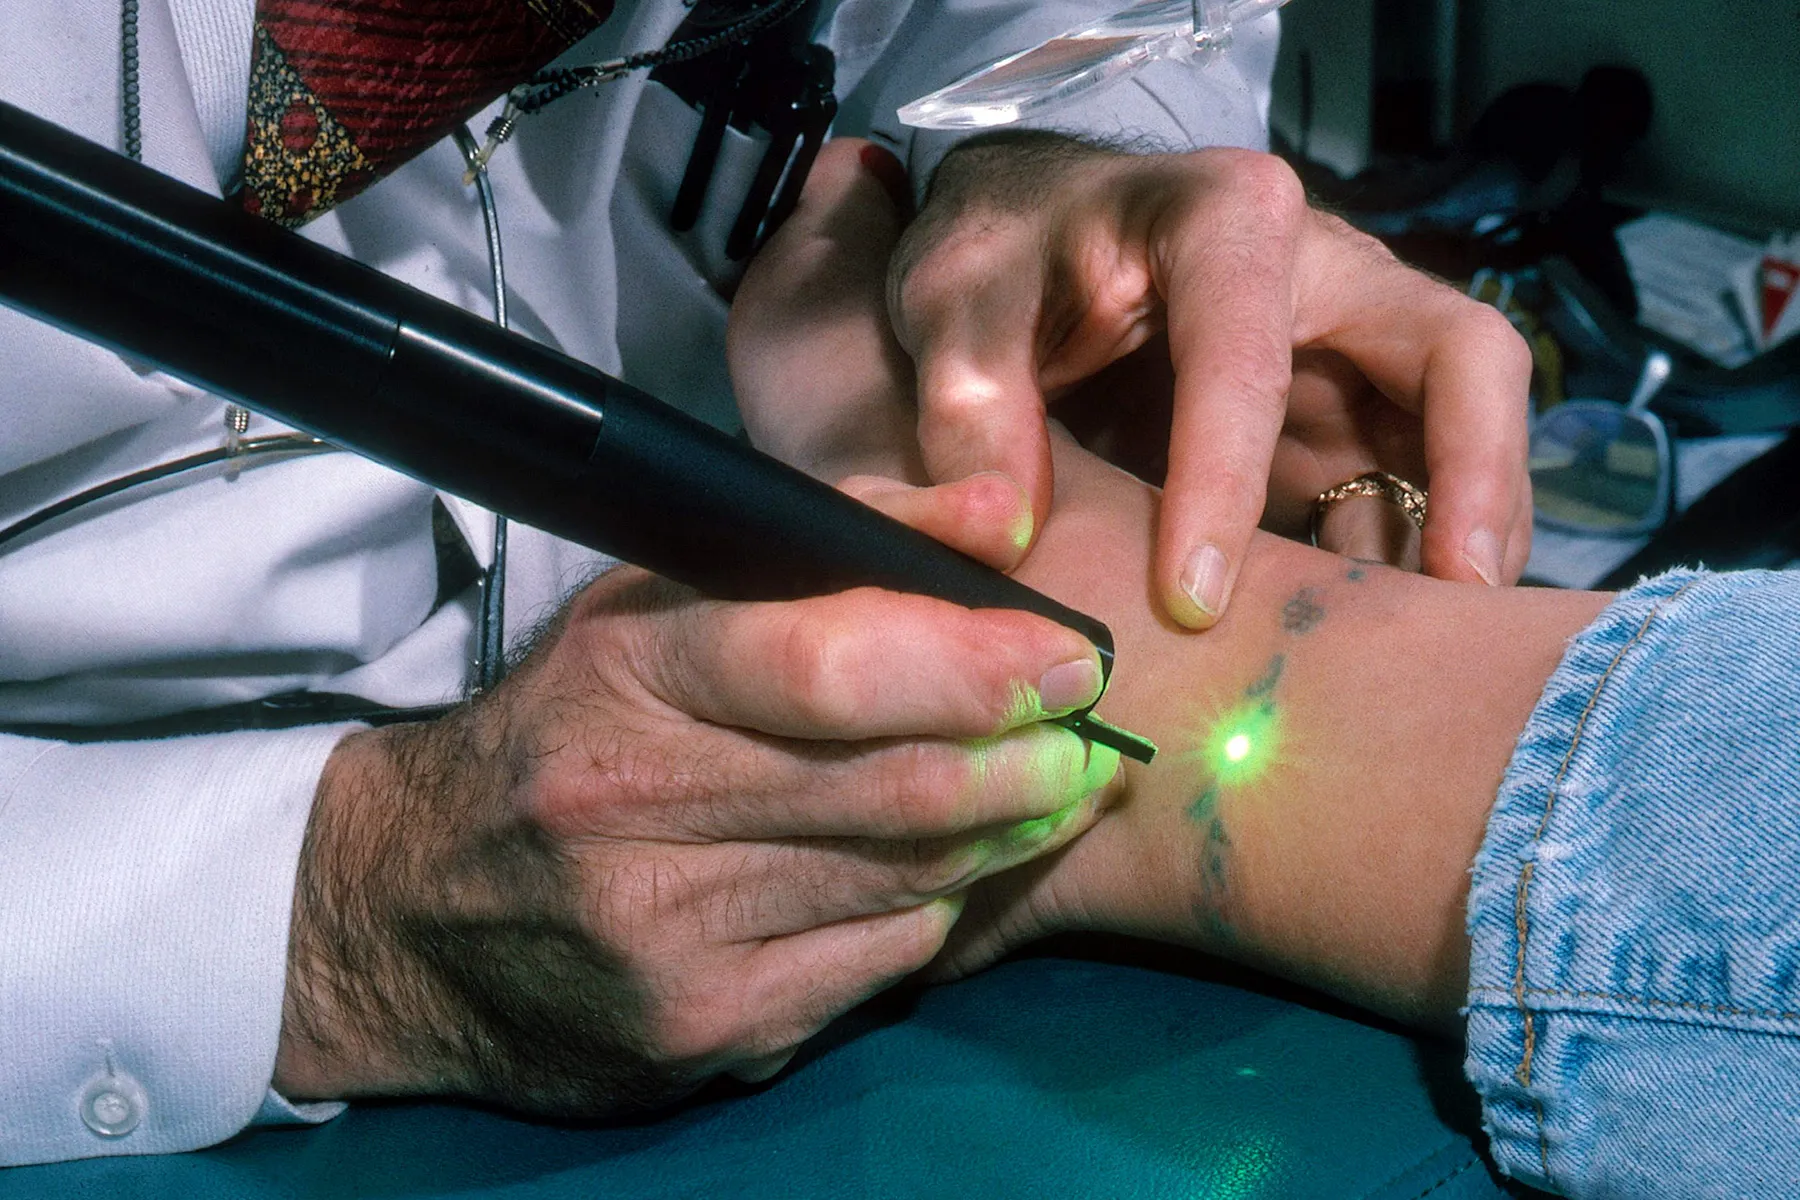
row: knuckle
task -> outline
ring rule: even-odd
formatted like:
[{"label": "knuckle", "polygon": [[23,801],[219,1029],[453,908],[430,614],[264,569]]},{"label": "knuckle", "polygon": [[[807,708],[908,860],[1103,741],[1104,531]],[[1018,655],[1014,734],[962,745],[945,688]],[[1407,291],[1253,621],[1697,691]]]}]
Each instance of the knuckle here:
[{"label": "knuckle", "polygon": [[792,1028],[759,1028],[750,1030],[736,1047],[734,1057],[738,1063],[777,1059],[787,1059],[796,1053],[802,1043],[815,1034],[839,1014],[828,1008],[818,1012],[806,1011],[796,1015],[797,1019],[791,1022]]},{"label": "knuckle", "polygon": [[1294,224],[1310,210],[1304,185],[1291,167],[1277,156],[1244,150],[1230,150],[1214,156],[1213,164],[1225,172],[1229,192],[1238,203],[1249,204],[1261,215]]},{"label": "knuckle", "polygon": [[813,605],[789,622],[770,667],[790,710],[798,720],[814,728],[832,730],[852,725],[865,715],[866,689],[858,662],[856,631],[832,610]]},{"label": "knuckle", "polygon": [[959,661],[967,665],[963,685],[971,715],[971,734],[981,737],[997,736],[1022,721],[1040,716],[1035,691],[1021,679],[1026,663],[1048,665],[1075,652],[1072,646],[1065,646],[1062,634],[1048,629],[1048,620],[1020,612],[994,610],[977,614],[975,620],[960,629],[955,650]]},{"label": "knuckle", "polygon": [[1171,358],[1179,380],[1191,376],[1197,380],[1193,391],[1176,395],[1177,418],[1202,416],[1219,435],[1266,425],[1272,430],[1286,412],[1294,373],[1295,316],[1289,311],[1273,311],[1232,325],[1229,338],[1214,337],[1203,343],[1204,358],[1199,347],[1183,342],[1171,343]]},{"label": "knuckle", "polygon": [[923,422],[928,425],[924,437],[951,437],[960,444],[966,441],[969,429],[981,427],[994,412],[1007,407],[1007,391],[998,380],[961,359],[938,358],[921,369],[919,381]]},{"label": "knuckle", "polygon": [[910,236],[896,254],[892,295],[897,303],[896,312],[906,329],[916,332],[929,331],[945,314],[967,303],[969,297],[980,293],[1008,264],[1013,256],[1015,238],[1008,226],[994,219],[971,216],[953,225],[941,223]]},{"label": "knuckle", "polygon": [[615,727],[608,730],[591,730],[582,752],[593,782],[593,790],[608,806],[627,811],[658,807],[677,789],[675,764],[662,752],[658,738],[634,736],[627,729]]},{"label": "knuckle", "polygon": [[636,738],[621,720],[559,722],[551,729],[534,731],[528,742],[507,757],[508,789],[518,798],[521,814],[552,838],[574,838],[626,828],[646,797],[660,793],[663,765],[642,738]]},{"label": "knuckle", "polygon": [[643,1026],[647,1056],[667,1063],[700,1067],[709,1074],[732,1062],[781,1052],[813,1031],[805,1025],[809,996],[767,992],[766,982],[746,961],[715,967],[717,973],[702,977],[690,977],[665,991]]},{"label": "knuckle", "polygon": [[970,787],[971,768],[965,758],[943,743],[911,741],[895,746],[887,755],[876,781],[876,819],[880,824],[880,833],[889,837],[921,832],[949,833],[966,829],[975,818],[972,791]]},{"label": "knuckle", "polygon": [[1528,377],[1532,369],[1533,359],[1529,345],[1504,313],[1489,305],[1472,301],[1476,310],[1466,313],[1460,320],[1466,323],[1467,338],[1493,356],[1496,366],[1518,378]]},{"label": "knuckle", "polygon": [[1497,308],[1492,305],[1457,294],[1454,318],[1450,324],[1453,336],[1475,346],[1496,348],[1516,339],[1522,341],[1508,318]]},{"label": "knuckle", "polygon": [[1248,402],[1240,413],[1246,418],[1255,419],[1262,413],[1285,411],[1287,395],[1292,386],[1293,377],[1291,327],[1265,327],[1244,330],[1231,347],[1218,354],[1208,369],[1216,371],[1216,378],[1230,381],[1230,391]]}]

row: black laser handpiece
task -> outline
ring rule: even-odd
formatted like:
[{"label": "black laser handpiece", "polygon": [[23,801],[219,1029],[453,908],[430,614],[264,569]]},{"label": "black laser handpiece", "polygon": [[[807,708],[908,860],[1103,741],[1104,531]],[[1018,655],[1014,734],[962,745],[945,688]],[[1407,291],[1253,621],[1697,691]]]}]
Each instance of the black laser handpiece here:
[{"label": "black laser handpiece", "polygon": [[[434,298],[4,103],[0,103],[0,301],[494,510],[724,599],[795,599],[869,584],[972,606],[1030,610],[1078,631],[1094,642],[1109,679],[1114,647],[1107,627],[586,365]],[[1059,721],[1084,737],[1147,763],[1155,746],[1082,711]]]}]

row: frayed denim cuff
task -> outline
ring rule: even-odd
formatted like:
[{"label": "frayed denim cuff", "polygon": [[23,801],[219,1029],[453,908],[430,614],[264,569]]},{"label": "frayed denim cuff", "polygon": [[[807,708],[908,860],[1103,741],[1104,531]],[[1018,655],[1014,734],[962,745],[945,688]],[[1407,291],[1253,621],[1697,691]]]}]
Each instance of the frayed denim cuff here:
[{"label": "frayed denim cuff", "polygon": [[1473,869],[1467,926],[1472,939],[1466,1071],[1482,1098],[1494,1158],[1509,1175],[1572,1196],[1792,1196],[1800,1194],[1800,771],[1800,575],[1760,572],[1722,576],[1679,570],[1646,582],[1618,597],[1570,646],[1519,738]]}]

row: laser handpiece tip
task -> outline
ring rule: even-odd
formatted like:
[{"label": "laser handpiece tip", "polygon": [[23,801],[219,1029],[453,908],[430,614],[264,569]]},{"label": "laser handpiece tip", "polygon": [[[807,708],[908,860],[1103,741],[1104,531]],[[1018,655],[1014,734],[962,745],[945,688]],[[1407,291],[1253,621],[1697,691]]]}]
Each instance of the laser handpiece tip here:
[{"label": "laser handpiece tip", "polygon": [[1157,746],[1148,739],[1112,725],[1091,712],[1059,722],[1083,738],[1118,751],[1121,755],[1148,765],[1157,754]]}]

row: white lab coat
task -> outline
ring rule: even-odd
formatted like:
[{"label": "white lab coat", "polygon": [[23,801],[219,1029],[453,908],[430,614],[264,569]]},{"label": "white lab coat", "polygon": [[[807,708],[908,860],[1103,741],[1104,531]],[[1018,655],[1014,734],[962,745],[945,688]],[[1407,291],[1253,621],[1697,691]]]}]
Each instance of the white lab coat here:
[{"label": "white lab coat", "polygon": [[[271,1092],[295,865],[316,781],[344,726],[110,744],[67,745],[0,734],[0,1165],[204,1147],[258,1120],[325,1117],[331,1105],[298,1111]],[[432,609],[436,583],[429,488],[344,453],[251,466],[231,481],[215,473],[133,493],[0,551],[0,723],[110,723],[311,687],[407,706],[453,699],[462,691],[473,625],[472,596]],[[527,123],[494,162],[514,327],[728,426],[733,421],[722,361],[724,306],[707,282],[729,208],[684,243],[663,222],[698,122],[691,111],[640,75],[561,103]],[[99,481],[219,444],[223,404],[198,390],[0,308],[0,525]],[[1095,15],[1095,0],[841,0],[825,33],[839,58],[840,129],[883,137],[921,179],[951,139],[913,136],[894,122],[894,106],[982,61]],[[151,165],[216,194],[233,184],[244,122],[252,0],[142,0],[143,155]],[[478,208],[448,140],[307,230],[308,235],[471,310],[488,312],[489,276]],[[0,96],[112,147],[119,145],[119,12],[112,0],[7,0],[0,8]],[[1262,145],[1275,38],[1274,22],[1239,33],[1233,57],[1201,73],[1171,65],[1046,120],[1047,125],[1182,144]],[[595,554],[526,530],[514,531],[507,593],[509,634],[516,638],[602,563]],[[663,45],[686,11],[680,0],[627,2],[571,59]],[[478,557],[485,558],[492,518],[449,499]],[[721,179],[752,161],[727,154]]]}]

